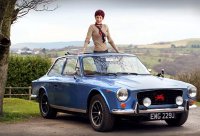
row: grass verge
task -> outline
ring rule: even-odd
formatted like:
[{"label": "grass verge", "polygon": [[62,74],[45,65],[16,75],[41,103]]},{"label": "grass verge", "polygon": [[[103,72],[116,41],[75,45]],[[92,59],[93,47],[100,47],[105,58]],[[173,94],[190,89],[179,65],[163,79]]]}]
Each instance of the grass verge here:
[{"label": "grass verge", "polygon": [[34,101],[30,101],[16,98],[4,98],[3,112],[3,116],[1,117],[0,118],[0,122],[10,122],[10,123],[14,122],[21,121],[35,117],[39,116],[39,110],[38,103]]},{"label": "grass verge", "polygon": [[196,105],[200,107],[200,102],[196,102]]}]

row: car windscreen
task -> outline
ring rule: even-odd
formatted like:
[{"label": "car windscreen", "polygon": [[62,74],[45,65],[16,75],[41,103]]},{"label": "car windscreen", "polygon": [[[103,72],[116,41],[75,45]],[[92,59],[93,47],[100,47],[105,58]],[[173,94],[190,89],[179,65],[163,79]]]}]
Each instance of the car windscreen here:
[{"label": "car windscreen", "polygon": [[118,55],[120,56],[113,55],[107,56],[92,56],[84,57],[83,60],[83,67],[84,75],[115,75],[124,74],[131,75],[146,74],[150,74],[146,67],[142,64],[138,58],[134,56],[128,56]]}]

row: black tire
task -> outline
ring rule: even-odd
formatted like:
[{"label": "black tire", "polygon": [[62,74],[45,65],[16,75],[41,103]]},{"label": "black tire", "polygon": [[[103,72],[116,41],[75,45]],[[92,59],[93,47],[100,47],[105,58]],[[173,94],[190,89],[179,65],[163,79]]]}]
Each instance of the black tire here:
[{"label": "black tire", "polygon": [[94,96],[93,96],[90,102],[89,111],[89,118],[91,125],[94,130],[102,132],[107,131],[109,131],[113,129],[114,124],[114,120],[115,120],[113,116],[110,112],[108,107],[106,103],[101,95],[96,95]]},{"label": "black tire", "polygon": [[180,126],[184,124],[187,120],[189,111],[185,111],[184,113],[180,113],[176,115],[176,119],[173,119],[165,120],[168,125],[171,126]]},{"label": "black tire", "polygon": [[40,113],[42,117],[50,119],[51,118],[55,118],[57,114],[57,113],[56,109],[55,109],[51,107],[50,107],[47,95],[44,93],[43,93],[40,95],[39,104]]}]

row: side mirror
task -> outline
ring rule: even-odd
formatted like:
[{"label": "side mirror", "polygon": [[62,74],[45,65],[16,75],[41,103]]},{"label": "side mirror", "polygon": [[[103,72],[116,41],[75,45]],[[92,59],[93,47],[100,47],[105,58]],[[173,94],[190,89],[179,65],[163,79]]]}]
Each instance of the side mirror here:
[{"label": "side mirror", "polygon": [[80,68],[79,67],[75,67],[76,74],[79,75],[80,75]]},{"label": "side mirror", "polygon": [[151,74],[152,70],[152,69],[148,69],[148,70]]},{"label": "side mirror", "polygon": [[164,69],[162,69],[160,74],[159,72],[157,75],[159,77],[163,77],[164,79]]},{"label": "side mirror", "polygon": [[163,76],[164,78],[164,68],[163,70],[162,68],[161,73]]},{"label": "side mirror", "polygon": [[76,73],[74,76],[75,81],[77,79],[77,75],[80,75],[80,68],[79,67],[75,67],[75,72],[76,70],[75,74]]}]

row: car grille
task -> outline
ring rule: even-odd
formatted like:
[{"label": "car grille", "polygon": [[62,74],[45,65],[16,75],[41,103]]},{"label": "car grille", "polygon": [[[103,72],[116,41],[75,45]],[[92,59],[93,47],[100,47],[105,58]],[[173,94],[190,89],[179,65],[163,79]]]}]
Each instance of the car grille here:
[{"label": "car grille", "polygon": [[150,91],[140,92],[137,94],[138,102],[141,105],[143,105],[143,100],[146,96],[147,97],[151,99],[151,105],[155,105],[170,104],[175,104],[176,102],[176,97],[178,96],[182,96],[183,93],[182,90],[152,90],[154,91]]}]

